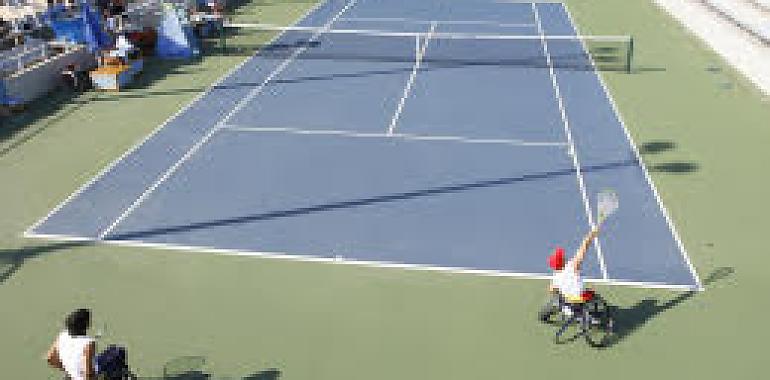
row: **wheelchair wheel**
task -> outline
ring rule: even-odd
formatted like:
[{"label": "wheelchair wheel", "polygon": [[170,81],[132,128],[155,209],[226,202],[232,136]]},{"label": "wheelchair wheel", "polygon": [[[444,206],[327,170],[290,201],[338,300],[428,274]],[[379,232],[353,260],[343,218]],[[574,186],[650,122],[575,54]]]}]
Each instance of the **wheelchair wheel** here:
[{"label": "wheelchair wheel", "polygon": [[613,334],[614,322],[612,316],[611,306],[606,303],[607,302],[597,295],[594,299],[584,304],[583,317],[582,321],[584,333],[587,343],[593,347],[605,347],[609,344]]},{"label": "wheelchair wheel", "polygon": [[547,301],[541,308],[538,313],[538,320],[543,323],[550,324],[555,324],[559,322],[560,310],[560,303],[558,295],[552,295]]},{"label": "wheelchair wheel", "polygon": [[580,314],[575,314],[568,316],[563,313],[559,313],[561,319],[557,322],[560,326],[555,335],[554,342],[557,344],[569,343],[574,341],[584,334],[584,329],[582,326]]}]

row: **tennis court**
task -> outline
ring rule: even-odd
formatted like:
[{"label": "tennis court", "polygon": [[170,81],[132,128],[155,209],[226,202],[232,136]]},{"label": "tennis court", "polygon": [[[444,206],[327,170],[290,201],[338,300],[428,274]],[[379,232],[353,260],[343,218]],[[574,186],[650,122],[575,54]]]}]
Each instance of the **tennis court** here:
[{"label": "tennis court", "polygon": [[623,203],[586,261],[584,272],[592,281],[676,288],[700,288],[701,284],[673,226],[581,38],[563,38],[580,34],[564,5],[555,3],[462,3],[449,9],[439,1],[331,1],[323,2],[261,52],[254,55],[71,196],[27,231],[27,236],[69,240],[80,240],[226,254],[255,255],[510,276],[543,277],[548,274],[545,257],[556,244],[572,248],[594,223],[596,192],[612,187]]}]

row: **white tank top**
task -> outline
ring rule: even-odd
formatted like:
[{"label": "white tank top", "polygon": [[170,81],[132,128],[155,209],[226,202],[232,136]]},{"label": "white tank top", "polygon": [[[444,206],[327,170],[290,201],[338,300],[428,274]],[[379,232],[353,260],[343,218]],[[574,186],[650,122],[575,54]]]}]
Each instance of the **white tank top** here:
[{"label": "white tank top", "polygon": [[65,330],[60,333],[57,342],[57,347],[60,359],[66,372],[72,380],[86,380],[84,353],[86,346],[95,340],[88,336],[81,336],[73,337]]},{"label": "white tank top", "polygon": [[582,293],[585,289],[584,283],[580,274],[576,267],[574,259],[569,261],[561,271],[555,271],[552,280],[552,285],[559,289],[562,295],[570,302],[582,302]]}]

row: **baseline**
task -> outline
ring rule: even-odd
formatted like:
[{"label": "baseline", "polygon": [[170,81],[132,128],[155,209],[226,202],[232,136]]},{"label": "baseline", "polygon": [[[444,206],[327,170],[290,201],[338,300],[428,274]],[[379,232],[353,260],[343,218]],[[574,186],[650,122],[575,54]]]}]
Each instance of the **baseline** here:
[{"label": "baseline", "polygon": [[[398,269],[464,275],[471,275],[489,277],[516,278],[538,280],[550,280],[552,276],[550,273],[531,273],[523,272],[484,270],[468,268],[434,266],[357,260],[347,258],[337,255],[333,255],[328,257],[300,255],[284,252],[267,252],[227,249],[202,246],[192,246],[175,244],[146,242],[139,240],[101,240],[82,236],[30,233],[28,238],[50,241],[81,243],[100,244],[132,248],[146,248],[166,251],[183,252],[187,254],[218,254],[228,256],[236,256],[283,260],[299,262],[336,264],[341,265],[349,265],[379,269]],[[638,281],[619,281],[588,277],[583,280],[588,283],[604,285],[616,285],[652,289],[665,289],[679,291],[691,291],[693,287],[685,285]]]}]

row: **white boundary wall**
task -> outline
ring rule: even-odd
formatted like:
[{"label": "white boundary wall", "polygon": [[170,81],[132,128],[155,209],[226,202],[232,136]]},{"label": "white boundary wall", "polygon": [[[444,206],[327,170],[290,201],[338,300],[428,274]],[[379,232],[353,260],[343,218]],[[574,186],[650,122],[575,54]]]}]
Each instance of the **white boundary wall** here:
[{"label": "white boundary wall", "polygon": [[705,42],[709,46],[751,81],[765,94],[770,96],[770,45],[765,44],[735,24],[704,4],[703,0],[652,0],[659,6]]},{"label": "white boundary wall", "polygon": [[61,73],[69,64],[74,64],[84,70],[94,67],[96,63],[95,58],[84,45],[77,45],[68,48],[66,52],[57,55],[35,65],[31,66],[4,79],[7,95],[13,96],[22,99],[25,104],[53,90],[56,86],[62,82]]}]

